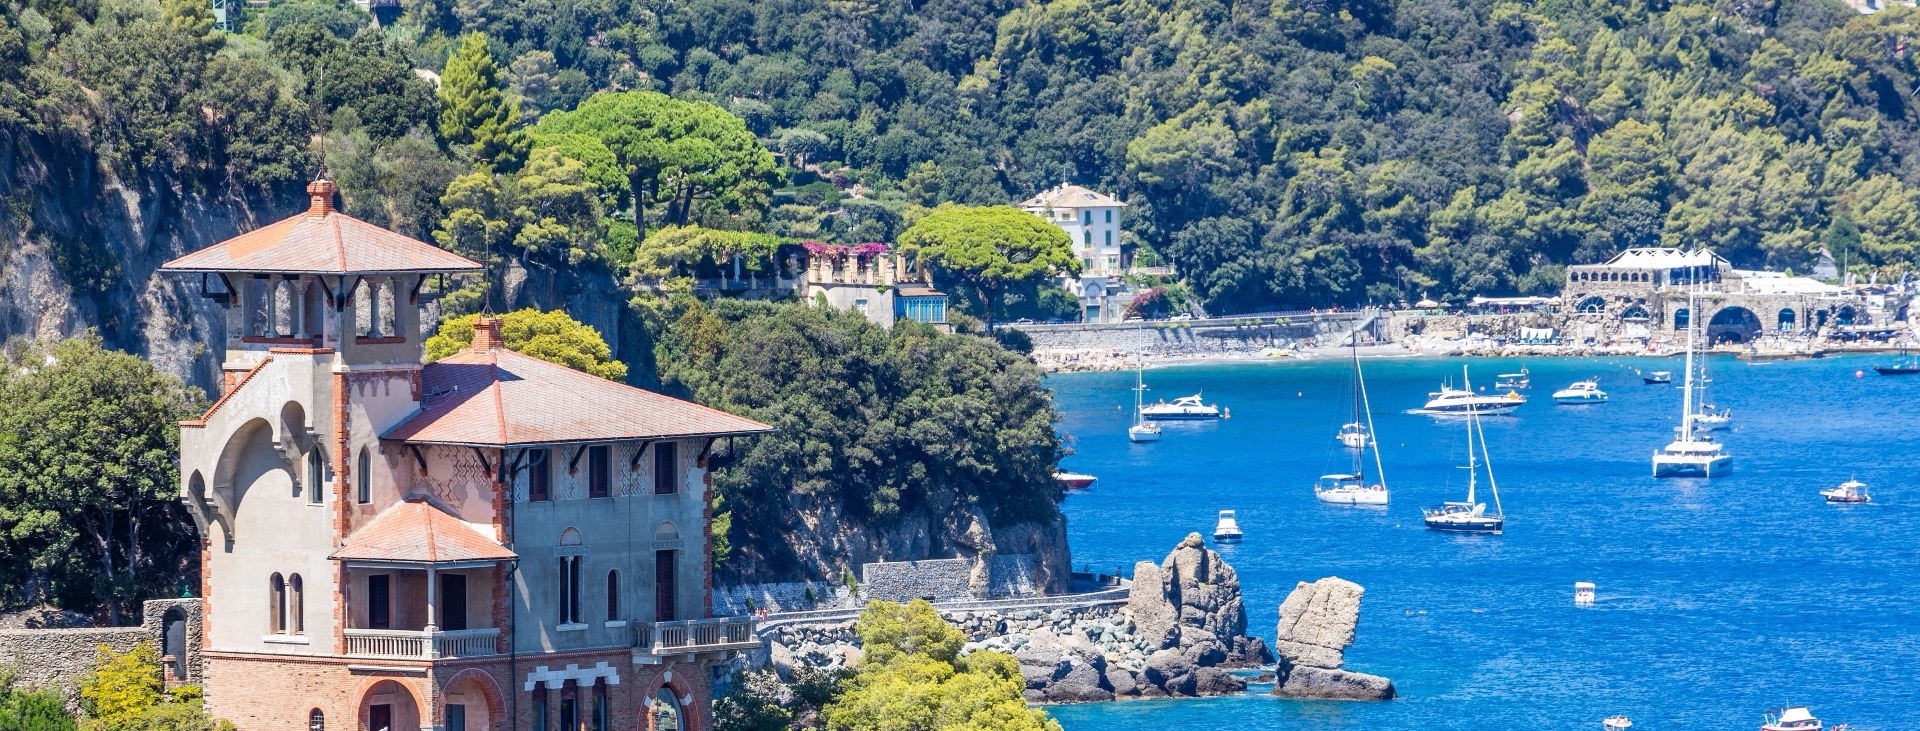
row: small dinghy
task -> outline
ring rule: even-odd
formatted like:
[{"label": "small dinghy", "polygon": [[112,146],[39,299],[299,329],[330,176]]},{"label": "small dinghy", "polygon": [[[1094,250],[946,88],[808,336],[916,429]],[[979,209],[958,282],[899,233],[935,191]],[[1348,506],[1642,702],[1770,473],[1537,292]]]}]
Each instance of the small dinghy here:
[{"label": "small dinghy", "polygon": [[1624,731],[1632,727],[1633,723],[1626,715],[1614,715],[1603,720],[1603,729],[1606,731]]},{"label": "small dinghy", "polygon": [[1672,382],[1672,374],[1668,371],[1655,371],[1643,374],[1643,380],[1646,385],[1669,384]]}]

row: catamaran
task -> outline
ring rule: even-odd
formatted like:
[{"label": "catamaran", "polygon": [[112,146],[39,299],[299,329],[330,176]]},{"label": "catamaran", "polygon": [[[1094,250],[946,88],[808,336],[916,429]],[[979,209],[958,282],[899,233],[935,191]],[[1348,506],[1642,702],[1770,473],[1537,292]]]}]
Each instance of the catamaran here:
[{"label": "catamaran", "polygon": [[1158,441],[1161,435],[1161,427],[1157,424],[1147,420],[1143,412],[1143,393],[1148,388],[1144,385],[1143,366],[1138,360],[1136,355],[1136,403],[1134,423],[1129,428],[1128,435],[1131,442],[1137,443]]},{"label": "catamaran", "polygon": [[[1731,470],[1731,455],[1725,452],[1724,446],[1714,441],[1710,435],[1700,433],[1695,423],[1698,416],[1694,408],[1694,378],[1693,349],[1697,318],[1693,318],[1688,324],[1683,398],[1682,423],[1677,429],[1677,439],[1655,453],[1652,459],[1653,477],[1692,475],[1711,477],[1725,474]],[[1694,297],[1689,293],[1689,310],[1694,312]]]},{"label": "catamaran", "polygon": [[[1462,502],[1449,502],[1423,509],[1425,526],[1437,531],[1502,534],[1504,527],[1504,513],[1501,507],[1484,435],[1479,418],[1480,410],[1469,408],[1467,412],[1467,432],[1468,480],[1466,500]],[[1494,512],[1488,515],[1485,503],[1476,502],[1477,471],[1485,464],[1489,486],[1493,494]],[[1470,391],[1471,385],[1463,365],[1463,382]],[[1475,451],[1476,438],[1479,443],[1479,452]]]},{"label": "catamaran", "polygon": [[[1316,497],[1320,502],[1355,505],[1387,505],[1389,498],[1377,442],[1375,438],[1370,409],[1356,347],[1353,352],[1354,420],[1341,428],[1339,438],[1342,443],[1353,449],[1351,474],[1323,475],[1314,487]],[[1367,446],[1372,446],[1378,481],[1369,486],[1363,473]]]}]

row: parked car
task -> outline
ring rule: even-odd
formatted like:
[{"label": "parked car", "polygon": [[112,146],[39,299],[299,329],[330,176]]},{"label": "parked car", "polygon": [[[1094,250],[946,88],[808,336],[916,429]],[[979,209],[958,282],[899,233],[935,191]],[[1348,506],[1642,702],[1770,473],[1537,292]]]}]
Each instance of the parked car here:
[{"label": "parked car", "polygon": [[1187,313],[1176,315],[1170,318],[1173,321],[1189,321],[1194,319],[1192,315]]},{"label": "parked car", "polygon": [[1029,318],[1021,318],[1017,320],[1016,319],[1015,324],[1029,325],[1034,324],[1033,320]]}]

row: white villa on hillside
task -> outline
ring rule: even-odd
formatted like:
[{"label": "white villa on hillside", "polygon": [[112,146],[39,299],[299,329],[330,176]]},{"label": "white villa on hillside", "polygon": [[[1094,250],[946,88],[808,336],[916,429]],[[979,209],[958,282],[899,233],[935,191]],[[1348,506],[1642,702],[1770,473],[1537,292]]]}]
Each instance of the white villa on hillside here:
[{"label": "white villa on hillside", "polygon": [[1129,262],[1124,261],[1121,232],[1122,210],[1128,205],[1110,196],[1078,185],[1062,184],[1019,203],[1022,209],[1041,217],[1066,232],[1084,269],[1078,278],[1062,278],[1061,285],[1080,299],[1084,320],[1088,322],[1118,322],[1123,316],[1121,310],[1125,300],[1120,294],[1127,287],[1119,280]]}]

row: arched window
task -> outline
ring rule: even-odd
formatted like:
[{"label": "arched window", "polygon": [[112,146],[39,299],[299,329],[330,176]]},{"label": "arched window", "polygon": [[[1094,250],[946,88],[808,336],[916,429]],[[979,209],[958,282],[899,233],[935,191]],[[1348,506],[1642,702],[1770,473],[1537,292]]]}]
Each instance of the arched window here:
[{"label": "arched window", "polygon": [[654,722],[652,728],[656,731],[686,731],[678,701],[670,688],[662,687],[657,694],[651,710]]},{"label": "arched window", "polygon": [[606,621],[610,622],[617,621],[620,617],[620,588],[619,571],[610,569],[606,578]]},{"label": "arched window", "polygon": [[317,708],[312,708],[308,715],[308,731],[325,731],[325,722],[324,715],[321,709]]},{"label": "arched window", "polygon": [[1781,330],[1789,330],[1795,325],[1796,319],[1796,314],[1794,310],[1790,308],[1782,308],[1777,315],[1777,327]]},{"label": "arched window", "polygon": [[1577,306],[1577,311],[1583,313],[1599,313],[1604,312],[1606,306],[1606,302],[1604,298],[1599,296],[1590,296],[1583,299]]},{"label": "arched window", "polygon": [[289,617],[287,625],[291,634],[304,634],[303,614],[304,610],[304,593],[303,580],[299,574],[292,574],[288,582],[288,589],[289,597],[287,602]]},{"label": "arched window", "polygon": [[1688,328],[1690,323],[1690,311],[1686,308],[1681,308],[1675,311],[1674,318],[1674,330],[1684,330]]},{"label": "arched window", "polygon": [[269,613],[271,634],[284,634],[287,626],[286,605],[286,583],[280,573],[273,573],[270,578],[270,602]]},{"label": "arched window", "polygon": [[307,468],[308,503],[319,504],[323,502],[325,493],[324,486],[331,481],[329,476],[323,449],[319,445],[315,445],[308,453]]},{"label": "arched window", "polygon": [[357,495],[357,503],[366,504],[371,502],[370,480],[371,464],[370,451],[364,446],[359,455],[356,467]]}]

